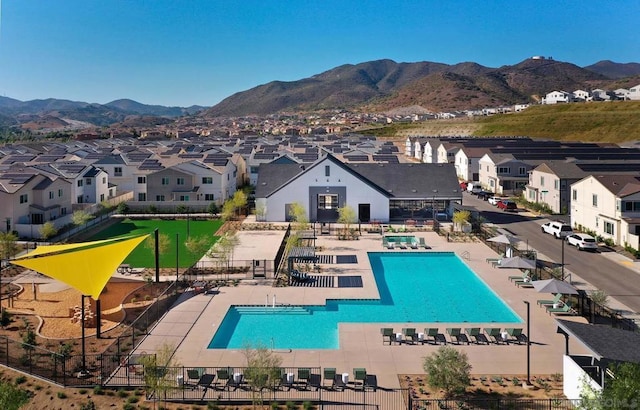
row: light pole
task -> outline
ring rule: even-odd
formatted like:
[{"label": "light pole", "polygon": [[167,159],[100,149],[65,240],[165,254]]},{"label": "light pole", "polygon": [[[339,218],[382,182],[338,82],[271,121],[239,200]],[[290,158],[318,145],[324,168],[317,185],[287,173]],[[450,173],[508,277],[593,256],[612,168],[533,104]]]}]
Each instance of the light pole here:
[{"label": "light pole", "polygon": [[565,238],[561,238],[562,242],[561,249],[561,278],[563,282],[565,279],[565,261],[564,257],[565,253],[564,251],[565,247]]},{"label": "light pole", "polygon": [[436,226],[437,220],[436,216],[435,199],[436,195],[438,192],[437,188],[432,191],[433,192],[432,201],[432,208],[433,224],[433,228],[435,232],[436,230]]},{"label": "light pole", "polygon": [[529,301],[523,301],[526,305],[527,309],[527,335],[526,333],[527,341],[527,385],[530,385],[530,347],[531,343],[530,342],[531,338],[530,329],[530,305]]},{"label": "light pole", "polygon": [[176,286],[177,286],[179,275],[179,233],[176,233]]}]

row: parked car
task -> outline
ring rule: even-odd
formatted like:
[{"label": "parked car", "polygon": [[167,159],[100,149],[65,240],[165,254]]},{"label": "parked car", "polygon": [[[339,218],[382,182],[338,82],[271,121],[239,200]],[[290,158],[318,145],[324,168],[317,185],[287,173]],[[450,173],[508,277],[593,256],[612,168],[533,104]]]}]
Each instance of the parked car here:
[{"label": "parked car", "polygon": [[497,205],[498,208],[503,210],[504,211],[516,211],[517,209],[517,205],[515,201],[502,199]]},{"label": "parked car", "polygon": [[598,247],[596,239],[590,235],[582,233],[577,233],[566,236],[566,240],[568,244],[574,246],[580,250],[592,250],[594,251],[598,249]]},{"label": "parked car", "polygon": [[468,182],[467,185],[467,191],[472,194],[475,195],[483,190],[480,183],[476,181],[473,182]]},{"label": "parked car", "polygon": [[493,195],[493,192],[483,190],[476,194],[478,198],[486,201],[487,199]]},{"label": "parked car", "polygon": [[560,221],[553,221],[545,223],[540,227],[543,233],[551,234],[558,239],[565,238],[573,233],[571,226]]},{"label": "parked car", "polygon": [[492,196],[488,198],[488,202],[492,205],[497,206],[499,202],[503,200],[503,198],[496,196]]}]

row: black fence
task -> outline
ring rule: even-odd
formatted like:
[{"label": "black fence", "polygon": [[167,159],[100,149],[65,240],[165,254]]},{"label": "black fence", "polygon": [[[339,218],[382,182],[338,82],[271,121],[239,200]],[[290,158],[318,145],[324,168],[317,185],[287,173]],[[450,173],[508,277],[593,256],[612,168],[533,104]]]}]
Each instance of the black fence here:
[{"label": "black fence", "polygon": [[585,403],[580,400],[572,400],[559,398],[545,399],[497,399],[464,399],[438,400],[434,399],[426,400],[414,400],[412,410],[432,410],[453,409],[457,410],[462,409],[470,410],[479,409],[485,410],[486,409],[509,409],[542,410],[565,410],[581,408]]},{"label": "black fence", "polygon": [[[130,354],[148,333],[150,329],[175,301],[178,296],[176,283],[172,283],[166,290],[159,295],[153,303],[130,324],[124,322],[117,327],[103,333],[102,338],[114,340],[101,354],[88,353],[83,356],[75,354],[63,354],[19,341],[11,339],[5,336],[0,337],[0,363],[15,369],[50,381],[65,386],[89,386],[105,384],[112,376],[120,370],[122,364],[130,361]],[[150,284],[145,286],[154,286]]]}]

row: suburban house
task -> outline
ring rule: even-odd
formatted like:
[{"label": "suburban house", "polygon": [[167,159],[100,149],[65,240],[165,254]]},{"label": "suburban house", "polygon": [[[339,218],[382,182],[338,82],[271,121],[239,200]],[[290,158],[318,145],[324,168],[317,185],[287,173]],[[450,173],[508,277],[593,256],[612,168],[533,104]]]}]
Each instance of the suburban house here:
[{"label": "suburban house", "polygon": [[483,187],[493,192],[500,194],[518,195],[523,191],[529,180],[529,170],[533,167],[529,161],[524,161],[516,159],[511,154],[502,154],[486,153],[479,161],[479,181]]},{"label": "suburban house", "polygon": [[441,142],[437,149],[437,163],[454,163],[455,158],[455,154],[458,150],[460,148],[460,144],[450,142]]},{"label": "suburban house", "polygon": [[4,223],[5,232],[16,231],[20,237],[39,237],[39,227],[46,222],[53,221],[57,228],[68,222],[64,217],[71,214],[72,205],[71,196],[72,186],[71,182],[62,178],[54,178],[26,170],[19,172],[15,170],[0,173],[0,211],[0,217]]},{"label": "suburban house", "polygon": [[300,203],[307,211],[310,222],[334,222],[338,220],[338,209],[347,206],[353,207],[357,220],[361,222],[413,219],[432,219],[436,213],[450,212],[452,203],[462,203],[462,198],[454,166],[449,164],[381,163],[358,163],[346,164],[329,154],[310,165],[270,163],[261,165],[256,190],[256,211],[260,220],[275,222],[290,220],[290,210],[293,203]]},{"label": "suburban house", "polygon": [[636,101],[640,100],[640,84],[630,88],[629,90],[628,97],[629,100],[634,100]]},{"label": "suburban house", "polygon": [[541,104],[547,104],[568,103],[574,100],[572,94],[564,91],[553,91],[546,94],[542,99]]},{"label": "suburban house", "polygon": [[543,163],[534,168],[529,174],[529,180],[525,190],[525,199],[530,202],[537,203],[545,203],[555,213],[566,213],[570,208],[570,185],[589,175],[573,162],[569,162],[562,160],[551,160]]},{"label": "suburban house", "polygon": [[591,101],[592,99],[592,95],[588,91],[582,90],[574,90],[572,94],[575,101],[580,101],[584,102]]},{"label": "suburban house", "polygon": [[454,154],[454,162],[458,178],[465,181],[479,181],[479,161],[489,150],[489,148],[483,147],[462,147]]},{"label": "suburban house", "polygon": [[571,220],[572,226],[589,230],[604,238],[611,239],[615,244],[623,246],[628,244],[636,249],[640,249],[640,177],[628,174],[609,174],[607,175],[591,175],[571,185]]}]

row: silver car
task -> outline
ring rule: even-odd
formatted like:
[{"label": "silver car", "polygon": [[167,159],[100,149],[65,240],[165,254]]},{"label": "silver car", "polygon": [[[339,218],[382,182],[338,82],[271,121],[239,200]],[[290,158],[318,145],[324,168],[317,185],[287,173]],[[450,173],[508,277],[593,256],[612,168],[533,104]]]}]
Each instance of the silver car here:
[{"label": "silver car", "polygon": [[574,233],[566,237],[568,244],[576,247],[580,250],[590,250],[594,251],[598,249],[598,245],[596,239],[590,235],[581,233]]}]

